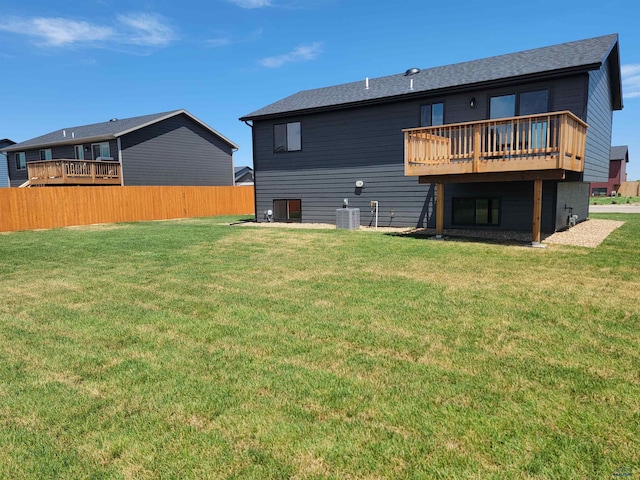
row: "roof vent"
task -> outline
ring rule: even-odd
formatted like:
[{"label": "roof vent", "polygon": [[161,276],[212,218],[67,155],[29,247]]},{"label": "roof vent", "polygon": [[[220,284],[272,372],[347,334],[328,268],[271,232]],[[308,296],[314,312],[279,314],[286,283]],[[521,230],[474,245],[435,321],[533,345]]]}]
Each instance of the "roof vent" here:
[{"label": "roof vent", "polygon": [[412,75],[416,74],[420,72],[420,69],[415,67],[409,69],[403,74],[406,76]]},{"label": "roof vent", "polygon": [[119,120],[116,118],[112,118],[108,121],[113,122],[115,122]]}]

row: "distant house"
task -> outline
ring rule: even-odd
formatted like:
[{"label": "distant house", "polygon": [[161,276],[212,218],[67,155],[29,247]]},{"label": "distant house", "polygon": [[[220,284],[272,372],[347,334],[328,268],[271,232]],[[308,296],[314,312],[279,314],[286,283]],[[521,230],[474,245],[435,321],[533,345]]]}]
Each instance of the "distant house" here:
[{"label": "distant house", "polygon": [[608,196],[618,192],[622,183],[626,181],[626,165],[629,161],[628,146],[624,145],[625,146],[612,146],[610,150],[608,182],[591,182],[591,194],[595,196],[604,195]]},{"label": "distant house", "polygon": [[253,168],[246,166],[242,167],[234,167],[235,177],[235,184],[239,186],[251,185],[252,186],[254,185]]},{"label": "distant house", "polygon": [[8,155],[10,186],[31,185],[213,185],[234,185],[233,152],[239,148],[236,144],[185,110],[184,109],[124,119],[115,119],[95,124],[65,128],[1,149]]},{"label": "distant house", "polygon": [[[0,152],[0,188],[7,187],[9,186],[8,165],[7,161],[7,157],[5,153]],[[16,143],[8,139],[0,139],[0,149],[14,144]]]},{"label": "distant house", "polygon": [[622,109],[618,35],[610,35],[425,70],[410,68],[404,73],[299,92],[255,111],[239,119],[252,124],[257,220],[262,221],[264,211],[271,210],[276,221],[333,222],[346,197],[350,207],[361,208],[361,222],[372,220],[371,202],[377,202],[380,225],[447,228],[472,228],[532,231],[535,244],[541,231],[552,232],[588,216],[589,182],[607,180],[613,111]]}]

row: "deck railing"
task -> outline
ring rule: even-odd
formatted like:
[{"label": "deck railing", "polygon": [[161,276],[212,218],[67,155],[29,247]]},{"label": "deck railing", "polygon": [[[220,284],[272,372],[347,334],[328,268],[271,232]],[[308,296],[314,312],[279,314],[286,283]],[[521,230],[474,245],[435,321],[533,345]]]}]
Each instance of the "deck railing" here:
[{"label": "deck railing", "polygon": [[569,111],[551,113],[446,125],[405,129],[405,175],[416,176],[560,169],[583,172],[587,124]]},{"label": "deck railing", "polygon": [[31,162],[27,162],[29,181],[30,185],[121,185],[120,172],[120,162],[114,162],[94,161],[80,160],[58,159],[54,160]]}]

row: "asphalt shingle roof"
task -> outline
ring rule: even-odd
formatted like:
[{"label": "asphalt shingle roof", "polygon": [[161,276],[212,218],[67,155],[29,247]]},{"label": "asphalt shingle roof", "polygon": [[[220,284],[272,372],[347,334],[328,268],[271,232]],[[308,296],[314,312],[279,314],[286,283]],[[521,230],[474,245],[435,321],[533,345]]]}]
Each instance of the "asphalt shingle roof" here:
[{"label": "asphalt shingle roof", "polygon": [[626,145],[622,146],[612,146],[610,152],[610,160],[618,160],[627,158],[627,162],[628,160],[627,156],[628,152],[628,147],[629,146]]},{"label": "asphalt shingle roof", "polygon": [[171,114],[178,111],[166,112],[104,122],[87,125],[63,128],[28,140],[17,144],[11,147],[19,148],[67,142],[73,139],[79,143],[84,139],[100,137],[106,137],[113,136],[120,132],[135,128]]},{"label": "asphalt shingle roof", "polygon": [[21,142],[11,146],[9,150],[14,151],[42,146],[61,144],[80,143],[87,140],[115,138],[121,134],[178,114],[183,113],[199,123],[226,141],[235,148],[239,147],[231,141],[205,124],[201,122],[184,110],[176,110],[121,119],[115,119],[93,124],[71,127],[62,128],[53,132]]},{"label": "asphalt shingle roof", "polygon": [[[551,72],[584,68],[585,70],[598,68],[605,60],[618,40],[617,34],[609,35],[466,62],[422,70],[418,73],[408,76],[403,73],[369,80],[369,88],[365,89],[365,80],[344,84],[299,92],[246,115],[241,120],[292,112],[334,107],[401,96],[503,80],[515,77],[522,77]],[[413,79],[413,90],[409,89]]]}]

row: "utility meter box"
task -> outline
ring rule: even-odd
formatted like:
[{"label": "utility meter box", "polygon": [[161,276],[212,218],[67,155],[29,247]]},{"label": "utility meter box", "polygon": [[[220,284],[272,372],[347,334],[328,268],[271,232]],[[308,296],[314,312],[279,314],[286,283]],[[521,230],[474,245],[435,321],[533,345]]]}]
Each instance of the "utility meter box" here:
[{"label": "utility meter box", "polygon": [[340,208],[336,210],[336,229],[359,229],[360,225],[360,208]]}]

